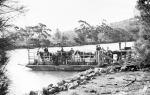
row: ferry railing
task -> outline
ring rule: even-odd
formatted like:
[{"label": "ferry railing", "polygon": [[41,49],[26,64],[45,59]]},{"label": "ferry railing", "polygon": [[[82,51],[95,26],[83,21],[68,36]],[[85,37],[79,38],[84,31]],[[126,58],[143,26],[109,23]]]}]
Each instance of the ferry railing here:
[{"label": "ferry railing", "polygon": [[51,61],[51,56],[46,54],[44,54],[43,57],[44,61]]},{"label": "ferry railing", "polygon": [[96,61],[98,64],[98,66],[101,66],[105,63],[111,63],[112,61],[116,62],[116,60],[114,60],[111,56],[107,55],[109,53],[104,49],[103,48],[101,49],[96,51]]},{"label": "ferry railing", "polygon": [[84,65],[93,65],[93,63],[96,63],[96,58],[95,54],[91,53],[89,53],[89,54],[84,52],[81,54],[77,54],[72,56],[72,62],[79,63],[79,65],[84,63]]},{"label": "ferry railing", "polygon": [[34,62],[35,57],[35,53],[33,52],[29,49],[28,50],[28,64],[33,64]]},{"label": "ferry railing", "polygon": [[[74,55],[73,54],[71,58],[69,58],[61,59],[64,57],[60,57],[60,59],[58,59],[58,64],[62,64],[66,65],[64,64],[75,65],[96,65],[100,64],[102,65],[105,61],[105,59],[113,60],[114,59],[106,55],[105,54],[106,51],[102,50],[100,51],[98,51],[94,53],[90,52],[89,53],[85,52],[80,53],[82,52],[79,53],[81,54]],[[43,52],[42,57],[41,57],[40,53],[37,53],[35,56],[35,54],[32,50],[28,50],[28,54],[29,64],[35,63],[38,65],[39,64],[56,64],[52,62],[54,62],[54,61],[52,57],[54,55],[47,54]],[[36,63],[35,61],[35,59],[37,59]],[[38,55],[38,59],[37,57]]]}]

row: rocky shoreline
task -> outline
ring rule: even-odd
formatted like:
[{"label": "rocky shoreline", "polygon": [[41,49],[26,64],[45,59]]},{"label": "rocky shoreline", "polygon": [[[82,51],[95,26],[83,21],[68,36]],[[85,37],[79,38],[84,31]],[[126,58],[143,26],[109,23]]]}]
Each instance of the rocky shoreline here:
[{"label": "rocky shoreline", "polygon": [[[27,95],[143,95],[138,93],[146,93],[146,91],[148,91],[150,92],[150,87],[149,83],[148,83],[148,86],[147,83],[148,82],[150,82],[150,76],[149,72],[146,72],[142,70],[139,70],[136,65],[128,65],[124,66],[114,65],[115,66],[110,66],[103,68],[97,68],[91,69],[81,72],[77,74],[71,78],[66,79],[59,82],[55,85],[51,84],[50,83],[48,87],[42,89],[41,91],[29,91],[31,92]],[[147,93],[149,94],[143,94],[146,95],[150,95],[150,93]],[[132,92],[133,90],[134,92],[134,93]],[[143,92],[138,92],[141,91]],[[144,70],[146,70],[145,68]],[[147,70],[149,70],[148,68]],[[132,85],[133,84],[135,85]],[[134,94],[135,93],[137,94]]]},{"label": "rocky shoreline", "polygon": [[119,66],[109,66],[106,68],[96,68],[87,70],[79,73],[71,78],[64,80],[61,81],[57,83],[57,85],[50,84],[48,87],[42,89],[44,90],[40,91],[30,91],[30,94],[28,95],[49,95],[56,94],[62,91],[66,91],[70,89],[74,89],[81,85],[85,85],[87,83],[91,80],[93,79],[97,76],[101,76],[103,74],[107,74],[114,73],[120,70],[124,70]]}]

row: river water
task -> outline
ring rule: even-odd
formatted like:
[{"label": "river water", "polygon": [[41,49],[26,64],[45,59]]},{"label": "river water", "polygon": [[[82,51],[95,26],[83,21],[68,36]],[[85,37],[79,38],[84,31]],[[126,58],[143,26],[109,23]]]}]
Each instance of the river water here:
[{"label": "river water", "polygon": [[[61,80],[64,79],[68,78],[78,73],[79,72],[72,72],[54,71],[33,71],[25,66],[27,63],[28,65],[28,53],[27,49],[17,49],[8,52],[9,58],[10,56],[9,61],[7,67],[7,71],[8,77],[10,80],[10,88],[9,86],[10,95],[23,95],[26,93],[27,93],[32,90],[40,90],[44,87],[49,86],[47,85],[51,83],[55,84]],[[86,45],[84,46],[66,47],[64,47],[65,52],[66,51],[69,51],[72,47],[74,50],[78,50],[88,52],[95,52],[96,48],[96,45]],[[115,43],[111,44],[101,44],[101,46],[105,49],[109,48],[111,50],[118,50],[119,48],[119,47],[118,43]],[[49,48],[50,53],[51,52],[55,52],[58,50],[60,50],[60,47],[51,47],[53,48]],[[133,46],[133,42],[129,42],[128,41],[127,46]],[[31,51],[36,52],[37,49],[34,49]],[[123,42],[122,47],[126,46],[125,45]]]}]

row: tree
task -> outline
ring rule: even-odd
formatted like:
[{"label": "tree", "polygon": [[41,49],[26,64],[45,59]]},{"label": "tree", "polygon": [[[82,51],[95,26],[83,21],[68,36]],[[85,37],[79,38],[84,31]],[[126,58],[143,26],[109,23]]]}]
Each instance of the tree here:
[{"label": "tree", "polygon": [[114,42],[119,42],[128,41],[132,40],[132,36],[133,37],[131,33],[127,31],[126,31],[123,29],[119,28],[115,28],[113,31],[112,36],[111,40],[112,38]]},{"label": "tree", "polygon": [[68,38],[69,39],[66,35],[67,34],[63,33],[58,29],[56,29],[56,31],[54,35],[54,38],[53,38],[57,43],[58,44],[61,46],[64,46],[65,45],[66,47],[67,43]]},{"label": "tree", "polygon": [[90,39],[92,43],[93,42],[97,42],[98,40],[98,35],[97,37],[98,33],[98,32],[96,28],[97,27],[95,27],[91,25],[85,21],[81,20],[77,21],[80,23],[81,23],[79,27],[74,29],[76,30],[75,31],[78,35],[78,40],[82,40],[79,42],[87,42],[87,39]]},{"label": "tree", "polygon": [[96,29],[98,31],[99,31],[98,35],[98,39],[101,41],[106,42],[110,42],[111,41],[110,36],[111,36],[110,33],[114,30],[104,22],[102,22],[102,25],[98,25]]},{"label": "tree", "polygon": [[66,35],[65,36],[63,32],[62,37],[61,43],[62,42],[63,43],[67,43],[65,42],[69,39],[68,38]]},{"label": "tree", "polygon": [[[75,38],[75,41],[80,43],[90,43],[93,42],[91,43],[95,42],[93,43],[106,42],[104,43],[109,42],[113,42],[128,41],[132,40],[132,36],[134,36],[129,32],[128,32],[123,29],[118,28],[118,29],[113,28],[109,26],[106,22],[106,20],[103,20],[102,24],[101,25],[93,26],[92,26],[88,23],[86,21],[80,20],[79,22],[81,23],[80,27],[76,28],[75,29],[76,34],[77,32],[78,38]],[[91,41],[89,42],[89,39],[91,39]]]},{"label": "tree", "polygon": [[16,5],[17,3],[18,2],[14,2],[9,0],[0,0],[0,95],[6,95],[8,92],[8,80],[6,76],[4,75],[5,71],[4,73],[5,68],[8,58],[6,54],[6,50],[10,48],[10,44],[11,46],[12,44],[9,39],[10,38],[5,37],[5,35],[4,35],[8,27],[11,26],[10,21],[15,17],[19,15],[19,14],[24,12],[24,6],[20,6]]},{"label": "tree", "polygon": [[28,26],[24,28],[18,27],[16,26],[15,28],[17,32],[10,35],[9,37],[14,38],[14,41],[16,39],[21,41],[21,40],[26,42],[27,45],[29,45],[34,42],[37,41],[39,41],[35,43],[39,43],[39,44],[37,44],[38,47],[40,43],[41,41],[41,43],[47,40],[50,40],[51,34],[49,32],[52,30],[48,28],[45,24],[39,23],[37,25],[33,26]]},{"label": "tree", "polygon": [[139,19],[140,23],[140,24],[141,28],[140,26],[139,38],[136,43],[135,46],[137,52],[139,56],[143,62],[144,63],[150,65],[150,0],[139,0],[137,1],[137,5],[136,7],[139,11],[140,14],[136,17]]},{"label": "tree", "polygon": [[13,25],[9,23],[11,22],[11,20],[15,18],[19,15],[25,12],[26,11],[25,7],[21,5],[22,6],[18,5],[20,3],[16,1],[6,0],[0,0],[0,9],[1,7],[0,14],[0,29],[1,37],[4,37],[5,32],[8,32],[7,28]]},{"label": "tree", "polygon": [[58,29],[56,29],[56,31],[54,35],[54,40],[56,40],[58,42],[62,41],[61,40],[62,35],[60,30]]}]

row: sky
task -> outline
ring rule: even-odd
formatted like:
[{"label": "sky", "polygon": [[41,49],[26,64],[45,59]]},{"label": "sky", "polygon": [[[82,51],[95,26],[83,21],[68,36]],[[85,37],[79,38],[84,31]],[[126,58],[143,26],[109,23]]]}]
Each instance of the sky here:
[{"label": "sky", "polygon": [[138,0],[17,0],[22,4],[24,4],[29,11],[24,14],[26,15],[22,15],[18,17],[15,21],[15,24],[19,26],[23,26],[36,25],[39,23],[42,23],[47,25],[50,29],[55,30],[58,28],[62,31],[71,30],[80,25],[78,22],[80,20],[84,20],[88,22],[89,24],[94,25],[99,25],[104,18],[108,23],[115,22],[127,19],[134,17],[135,13],[134,11],[135,9],[136,1]]}]

